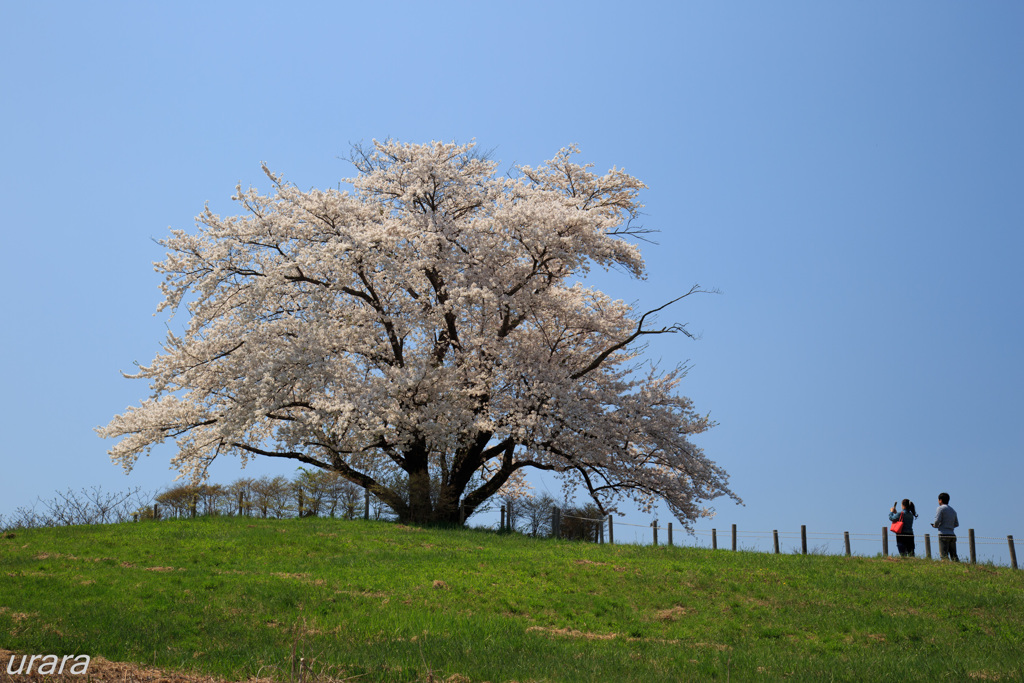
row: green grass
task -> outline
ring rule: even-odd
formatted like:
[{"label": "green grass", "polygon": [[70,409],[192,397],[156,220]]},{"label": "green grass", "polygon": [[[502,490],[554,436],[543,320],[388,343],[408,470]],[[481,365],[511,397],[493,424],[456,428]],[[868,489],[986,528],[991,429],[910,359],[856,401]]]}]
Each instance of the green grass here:
[{"label": "green grass", "polygon": [[598,545],[535,539],[470,530],[424,530],[389,523],[231,518],[16,531],[13,538],[0,537],[0,647],[30,654],[80,654],[234,679],[261,676],[291,681],[293,663],[305,657],[311,678],[365,681],[416,681],[438,679],[510,681],[838,680],[1024,680],[1024,572],[998,567],[914,560],[778,555],[685,548]]}]

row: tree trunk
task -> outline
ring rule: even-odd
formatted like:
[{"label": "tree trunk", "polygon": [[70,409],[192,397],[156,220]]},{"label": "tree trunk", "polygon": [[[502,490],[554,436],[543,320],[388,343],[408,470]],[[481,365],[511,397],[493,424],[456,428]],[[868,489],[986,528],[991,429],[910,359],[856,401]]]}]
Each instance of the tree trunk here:
[{"label": "tree trunk", "polygon": [[464,485],[461,489],[456,484],[452,483],[446,484],[442,483],[433,513],[434,522],[445,526],[452,525],[462,526],[463,521],[460,517],[460,512],[459,508],[461,495],[464,489]]},{"label": "tree trunk", "polygon": [[417,524],[426,524],[432,522],[433,510],[431,498],[431,484],[428,470],[425,466],[409,472],[409,495],[408,520],[402,520]]}]

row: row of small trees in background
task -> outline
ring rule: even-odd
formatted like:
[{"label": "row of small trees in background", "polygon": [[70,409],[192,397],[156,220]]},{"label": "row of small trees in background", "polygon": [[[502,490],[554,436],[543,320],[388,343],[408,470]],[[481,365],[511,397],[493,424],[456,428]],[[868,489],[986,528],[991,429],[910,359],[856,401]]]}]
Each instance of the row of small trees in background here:
[{"label": "row of small trees in background", "polygon": [[[293,479],[282,476],[251,478],[241,478],[230,484],[176,484],[156,494],[144,493],[139,487],[123,492],[106,492],[100,487],[59,492],[50,500],[39,499],[32,507],[19,507],[10,518],[0,517],[0,530],[27,528],[117,523],[165,518],[187,518],[201,516],[239,515],[262,518],[325,517],[351,520],[361,518],[392,520],[396,518],[392,510],[380,500],[332,472],[300,468]],[[560,503],[546,493],[538,496],[500,496],[506,530],[543,538],[552,535],[552,509]],[[593,503],[579,506],[561,502],[560,537],[566,539],[597,541],[603,515]]]},{"label": "row of small trees in background", "polygon": [[10,529],[117,523],[158,518],[228,515],[241,515],[265,518],[283,518],[301,516],[337,517],[347,519],[366,516],[373,519],[389,519],[393,516],[384,504],[373,496],[365,497],[362,489],[330,472],[312,471],[300,468],[293,480],[283,476],[238,479],[230,484],[177,484],[154,494],[137,487],[125,492],[108,492],[98,486],[61,492],[48,499],[39,498],[33,505],[18,507],[10,517],[0,516],[0,529]]},{"label": "row of small trees in background", "polygon": [[[207,484],[198,485],[184,484],[173,487],[155,497],[160,517],[187,517],[221,515],[241,515],[265,518],[308,517],[326,517],[350,520],[358,518],[383,519],[391,520],[397,518],[392,510],[380,500],[333,472],[300,468],[294,480],[282,476],[240,479],[229,485]],[[553,508],[560,505],[560,538],[597,542],[605,515],[592,503],[580,506],[557,502],[549,493],[538,496],[499,496],[505,529],[531,536],[544,537],[552,535]],[[141,510],[143,519],[153,519],[154,509]]]},{"label": "row of small trees in background", "polygon": [[157,508],[150,507],[139,511],[142,519],[151,519],[155,514],[161,517],[185,517],[223,515],[241,515],[265,518],[308,517],[312,516],[350,519],[365,516],[375,519],[390,518],[388,508],[373,496],[365,497],[364,490],[332,472],[307,470],[301,467],[295,478],[290,480],[283,476],[238,479],[230,485],[210,484],[181,484],[170,488],[154,497]]}]

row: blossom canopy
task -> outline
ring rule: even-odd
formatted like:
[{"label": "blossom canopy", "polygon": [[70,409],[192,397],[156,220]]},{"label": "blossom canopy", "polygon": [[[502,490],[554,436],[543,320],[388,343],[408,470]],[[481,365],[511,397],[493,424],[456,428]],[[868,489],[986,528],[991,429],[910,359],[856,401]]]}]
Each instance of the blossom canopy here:
[{"label": "blossom canopy", "polygon": [[[152,395],[97,430],[102,436],[119,439],[109,454],[127,470],[154,445],[173,438],[179,448],[171,463],[184,475],[202,478],[214,457],[282,457],[337,473],[381,498],[404,521],[462,523],[494,494],[524,491],[529,468],[556,472],[570,488],[583,488],[606,513],[628,498],[647,508],[662,499],[685,525],[707,512],[701,503],[723,495],[739,500],[727,487],[727,475],[690,440],[713,425],[676,391],[686,368],[662,371],[640,360],[645,336],[688,332],[680,325],[658,326],[654,317],[669,305],[643,312],[580,283],[591,267],[614,268],[643,279],[646,270],[637,244],[640,181],[617,168],[602,175],[574,162],[574,146],[538,167],[498,173],[496,164],[467,143],[406,144],[388,140],[355,150],[351,190],[300,190],[264,167],[274,191],[236,190],[240,214],[223,218],[207,209],[197,218],[197,231],[172,230],[157,270],[163,274],[161,310],[188,311],[183,332],[168,334],[161,354],[129,376],[149,380]],[[699,291],[696,286],[669,303]]]}]

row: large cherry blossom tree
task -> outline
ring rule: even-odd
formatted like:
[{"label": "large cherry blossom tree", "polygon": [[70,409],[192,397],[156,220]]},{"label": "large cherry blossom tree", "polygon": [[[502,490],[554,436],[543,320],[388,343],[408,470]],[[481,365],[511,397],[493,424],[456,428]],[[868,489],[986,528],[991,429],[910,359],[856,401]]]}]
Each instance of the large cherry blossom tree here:
[{"label": "large cherry blossom tree", "polygon": [[637,244],[640,181],[619,169],[600,175],[573,161],[576,148],[564,149],[538,168],[522,167],[506,174],[471,145],[383,142],[355,152],[352,191],[300,190],[263,167],[274,188],[270,194],[236,188],[240,215],[223,217],[205,209],[194,232],[175,230],[162,242],[167,258],[155,266],[164,275],[161,310],[188,311],[180,334],[169,333],[156,360],[127,376],[149,380],[152,396],[97,430],[104,437],[119,438],[109,454],[127,470],[154,445],[173,438],[179,450],[171,462],[182,474],[201,479],[214,458],[224,456],[284,458],[337,473],[383,500],[406,522],[461,523],[493,495],[520,490],[530,468],[558,473],[568,487],[585,491],[608,513],[628,498],[647,508],[662,499],[686,525],[708,512],[701,503],[723,495],[739,500],[727,487],[727,475],[690,440],[713,425],[677,390],[686,368],[661,371],[639,359],[647,336],[688,332],[682,325],[656,322],[668,305],[700,290],[696,287],[652,310],[640,311],[581,283],[590,267],[614,268],[643,279],[646,270]]}]

